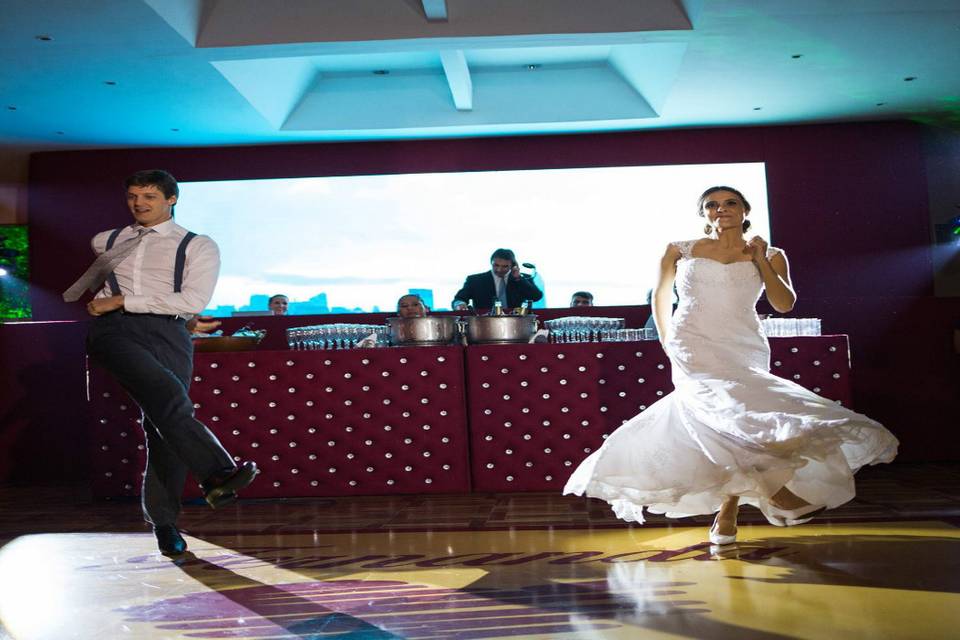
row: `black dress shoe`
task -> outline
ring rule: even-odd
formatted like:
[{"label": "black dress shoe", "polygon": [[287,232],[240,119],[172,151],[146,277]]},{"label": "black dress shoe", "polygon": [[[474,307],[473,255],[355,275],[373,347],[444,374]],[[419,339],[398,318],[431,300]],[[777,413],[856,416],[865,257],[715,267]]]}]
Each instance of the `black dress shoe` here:
[{"label": "black dress shoe", "polygon": [[215,474],[201,484],[204,494],[204,498],[211,507],[218,508],[230,503],[236,498],[236,491],[248,486],[259,472],[255,463],[251,461],[245,461],[235,468]]},{"label": "black dress shoe", "polygon": [[172,556],[183,554],[187,548],[186,542],[174,525],[154,526],[154,532],[157,539],[158,547],[163,555]]}]

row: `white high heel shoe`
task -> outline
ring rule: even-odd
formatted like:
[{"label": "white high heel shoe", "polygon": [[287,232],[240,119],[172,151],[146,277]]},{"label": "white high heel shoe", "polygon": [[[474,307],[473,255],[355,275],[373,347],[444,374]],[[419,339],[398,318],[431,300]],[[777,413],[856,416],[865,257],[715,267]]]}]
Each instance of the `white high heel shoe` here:
[{"label": "white high heel shoe", "polygon": [[712,545],[721,546],[730,545],[736,543],[736,528],[734,534],[730,535],[719,534],[718,527],[719,511],[709,531],[708,536],[709,540]]},{"label": "white high heel shoe", "polygon": [[768,508],[763,513],[767,520],[772,524],[776,526],[794,526],[807,523],[822,512],[826,510],[826,506],[812,504],[790,510],[780,509],[769,503]]}]

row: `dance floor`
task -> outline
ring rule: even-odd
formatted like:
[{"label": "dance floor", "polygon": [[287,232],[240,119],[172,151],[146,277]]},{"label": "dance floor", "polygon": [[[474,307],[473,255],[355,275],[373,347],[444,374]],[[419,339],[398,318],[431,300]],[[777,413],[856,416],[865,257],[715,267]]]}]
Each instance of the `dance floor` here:
[{"label": "dance floor", "polygon": [[420,639],[555,638],[955,638],[960,627],[960,464],[894,465],[863,470],[856,500],[807,525],[789,528],[770,527],[753,508],[743,509],[738,544],[718,550],[706,543],[707,518],[668,521],[654,516],[645,526],[625,526],[614,519],[604,503],[546,493],[445,495],[249,501],[215,512],[201,505],[188,505],[181,520],[190,548],[181,558],[168,559],[157,552],[153,535],[141,524],[136,501],[94,502],[81,490],[2,488],[0,496],[0,638],[35,639],[271,638]]}]

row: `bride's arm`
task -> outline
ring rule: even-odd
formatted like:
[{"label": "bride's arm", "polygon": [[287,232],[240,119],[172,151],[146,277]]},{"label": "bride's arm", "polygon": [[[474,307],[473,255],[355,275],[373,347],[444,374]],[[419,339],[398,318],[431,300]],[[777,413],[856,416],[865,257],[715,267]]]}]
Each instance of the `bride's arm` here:
[{"label": "bride's arm", "polygon": [[763,280],[767,300],[775,310],[781,313],[786,313],[792,310],[795,304],[797,297],[792,285],[789,270],[789,266],[785,254],[778,250],[768,259],[767,254],[767,242],[758,236],[754,236],[747,244],[744,251],[749,253]]},{"label": "bride's arm", "polygon": [[670,243],[660,261],[658,280],[652,299],[652,311],[661,344],[665,345],[670,336],[673,301],[673,285],[675,280],[677,262],[681,256],[680,250],[674,245]]},{"label": "bride's arm", "polygon": [[797,297],[791,282],[789,272],[789,266],[785,256],[782,252],[778,252],[769,259],[758,265],[765,287],[767,300],[775,310],[781,313],[786,313],[792,310],[795,304]]}]

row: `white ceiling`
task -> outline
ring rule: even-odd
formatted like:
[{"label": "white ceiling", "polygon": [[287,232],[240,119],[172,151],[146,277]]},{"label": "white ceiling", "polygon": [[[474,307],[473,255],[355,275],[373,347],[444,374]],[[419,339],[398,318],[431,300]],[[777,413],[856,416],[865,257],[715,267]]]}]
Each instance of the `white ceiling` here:
[{"label": "white ceiling", "polygon": [[960,129],[960,4],[955,0],[685,0],[0,0],[0,146],[40,148],[220,145],[316,141],[390,139],[899,119],[915,119]]}]

